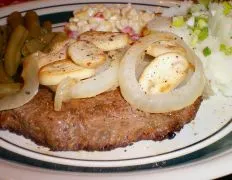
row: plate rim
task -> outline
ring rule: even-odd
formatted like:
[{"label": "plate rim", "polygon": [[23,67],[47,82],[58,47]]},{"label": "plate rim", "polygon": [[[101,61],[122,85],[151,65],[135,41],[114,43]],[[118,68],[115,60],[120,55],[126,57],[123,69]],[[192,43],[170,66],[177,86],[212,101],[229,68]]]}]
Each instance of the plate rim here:
[{"label": "plate rim", "polygon": [[[195,173],[197,168],[198,169],[204,169],[205,167],[212,166],[215,168],[215,166],[211,164],[213,163],[216,165],[218,165],[217,162],[220,162],[220,166],[218,166],[217,166],[215,171],[211,171],[211,169],[207,167],[204,171],[204,175],[206,176],[207,175],[209,179],[217,178],[222,176],[226,176],[232,173],[230,168],[232,164],[232,149],[228,150],[220,153],[209,157],[188,163],[187,165],[185,164],[178,165],[170,168],[154,169],[153,168],[149,169],[143,169],[140,171],[130,172],[132,171],[122,172],[109,172],[102,174],[105,175],[110,174],[110,177],[113,177],[119,175],[119,177],[122,177],[126,175],[139,175],[143,174],[147,175],[148,173],[155,176],[157,179],[157,175],[158,173],[160,178],[161,177],[169,179],[173,175],[177,175],[178,170],[180,175],[181,173],[180,179],[185,179],[187,178],[183,176],[183,172],[186,172],[186,168],[189,171],[188,176],[192,178],[193,178],[193,176],[201,178],[204,177],[199,173]],[[96,175],[101,175],[101,173],[105,171],[90,173],[87,171],[54,171],[57,169],[46,169],[39,167],[34,166],[30,166],[11,161],[3,160],[0,159],[0,167],[1,167],[1,165],[5,168],[4,164],[2,165],[1,161],[5,161],[6,163],[10,163],[12,166],[8,169],[15,169],[15,167],[11,167],[16,165],[16,169],[17,167],[21,173],[21,169],[25,171],[25,168],[29,168],[29,172],[25,173],[27,177],[27,173],[36,173],[43,174],[40,172],[46,173],[46,175],[49,173],[55,176],[59,173],[59,177],[64,174],[66,178],[69,175],[79,175],[79,173],[85,177],[82,179],[88,179],[87,176],[92,175],[95,177],[90,180],[95,179]],[[219,167],[224,166],[223,171],[224,172],[218,171],[217,171]],[[229,163],[225,165],[224,161],[227,160]],[[107,179],[111,180],[111,178],[105,178],[105,180],[107,180]],[[14,176],[14,173],[10,174]],[[230,159],[228,160],[228,156]],[[0,173],[1,172],[1,168],[0,169]],[[136,177],[138,176],[134,176],[134,178]]]}]

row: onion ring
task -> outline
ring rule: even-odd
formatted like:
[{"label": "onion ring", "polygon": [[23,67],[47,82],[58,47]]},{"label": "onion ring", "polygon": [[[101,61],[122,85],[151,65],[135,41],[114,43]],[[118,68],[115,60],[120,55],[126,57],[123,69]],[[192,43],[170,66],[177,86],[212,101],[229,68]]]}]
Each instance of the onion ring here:
[{"label": "onion ring", "polygon": [[[158,33],[151,34],[147,36],[142,38],[129,49],[123,58],[120,64],[119,73],[119,83],[122,95],[126,101],[136,108],[145,112],[154,113],[160,113],[169,112],[181,109],[187,106],[192,104],[199,96],[201,96],[204,89],[205,79],[202,63],[192,50],[177,36],[172,33],[156,32]],[[186,57],[188,61],[195,66],[195,70],[188,82],[182,86],[167,93],[157,94],[146,94],[141,88],[136,78],[136,65],[140,61],[140,57],[144,52],[147,47],[153,43],[162,40],[174,40],[183,47],[186,51]]]},{"label": "onion ring", "polygon": [[38,73],[39,69],[37,60],[39,56],[39,53],[35,53],[31,55],[24,59],[23,64],[23,69],[22,76],[24,80],[24,84],[21,90],[17,93],[12,95],[6,96],[0,99],[0,111],[5,110],[7,110],[17,108],[27,103],[28,102],[37,94],[39,87]]}]

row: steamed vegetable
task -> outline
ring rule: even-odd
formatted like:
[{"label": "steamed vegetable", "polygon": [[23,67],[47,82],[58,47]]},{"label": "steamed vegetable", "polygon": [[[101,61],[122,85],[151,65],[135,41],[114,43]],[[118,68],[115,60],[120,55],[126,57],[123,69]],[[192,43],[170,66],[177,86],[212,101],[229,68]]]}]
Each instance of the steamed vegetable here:
[{"label": "steamed vegetable", "polygon": [[10,27],[12,31],[13,30],[19,25],[23,25],[24,23],[23,17],[22,16],[20,12],[16,11],[12,13],[7,17],[7,23]]},{"label": "steamed vegetable", "polygon": [[184,17],[182,16],[176,16],[178,17],[173,17],[172,25],[175,27],[180,27],[184,25],[185,24]]},{"label": "steamed vegetable", "polygon": [[8,27],[6,25],[4,26],[0,26],[0,59],[4,57],[5,52],[7,44],[9,34],[8,30],[9,31]]},{"label": "steamed vegetable", "polygon": [[47,32],[52,32],[52,25],[51,21],[44,21],[42,25],[43,28],[47,30]]},{"label": "steamed vegetable", "polygon": [[5,72],[4,67],[3,61],[0,61],[0,83],[9,83],[13,82],[13,79]]},{"label": "steamed vegetable", "polygon": [[55,36],[55,33],[47,33],[42,35],[41,35],[36,38],[31,39],[26,41],[23,47],[22,48],[22,55],[25,56],[29,55],[37,51],[43,51],[45,49]]},{"label": "steamed vegetable", "polygon": [[224,44],[221,44],[220,47],[220,51],[224,53],[226,55],[232,55],[232,46],[228,46]]},{"label": "steamed vegetable", "polygon": [[21,55],[21,49],[28,35],[28,31],[21,25],[18,25],[12,33],[9,40],[7,47],[4,61],[5,69],[8,75],[12,76],[15,74],[20,63]]},{"label": "steamed vegetable", "polygon": [[211,55],[211,49],[208,47],[207,47],[203,49],[203,52],[204,56],[208,56]]},{"label": "steamed vegetable", "polygon": [[28,30],[29,31],[29,35],[34,38],[40,36],[41,34],[41,29],[40,25],[39,18],[35,11],[28,11],[25,15],[24,17],[25,21],[25,26]]},{"label": "steamed vegetable", "polygon": [[25,104],[31,100],[37,93],[39,88],[38,71],[39,71],[37,59],[39,56],[38,52],[27,57],[23,62],[23,70],[22,75],[24,82],[23,86],[18,92],[8,96],[4,96],[4,97],[0,99],[0,111],[4,110],[13,109],[21,106]]}]

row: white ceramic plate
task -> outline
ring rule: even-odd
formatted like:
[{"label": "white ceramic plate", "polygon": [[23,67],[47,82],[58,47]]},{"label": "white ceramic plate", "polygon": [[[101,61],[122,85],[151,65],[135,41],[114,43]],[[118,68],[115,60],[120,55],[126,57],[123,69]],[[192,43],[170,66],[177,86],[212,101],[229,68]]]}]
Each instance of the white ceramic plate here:
[{"label": "white ceramic plate", "polygon": [[[231,158],[232,154],[232,125],[231,121],[232,113],[232,98],[227,98],[220,96],[215,96],[203,101],[194,121],[187,125],[179,132],[173,140],[165,140],[161,142],[147,141],[142,141],[135,143],[131,146],[123,148],[118,148],[114,150],[105,152],[88,152],[84,151],[74,152],[51,152],[47,148],[37,145],[21,136],[16,135],[7,131],[0,131],[0,147],[1,157],[5,159],[29,165],[51,169],[59,170],[87,172],[113,172],[138,170],[145,169],[164,168],[187,164],[193,161],[199,161],[205,158],[218,155],[226,151],[226,156]],[[8,14],[15,10],[23,12],[31,9],[36,10],[42,20],[48,19],[52,21],[56,30],[61,29],[64,24],[72,15],[72,11],[84,5],[89,4],[104,3],[108,5],[113,4],[125,4],[129,2],[133,3],[136,8],[147,9],[157,12],[174,4],[179,3],[174,1],[155,1],[147,0],[141,1],[137,0],[123,1],[118,1],[108,0],[104,1],[94,0],[85,0],[85,2],[76,0],[59,1],[55,0],[37,1],[6,7],[0,10],[0,24],[4,24]],[[225,166],[221,175],[227,173],[232,173],[232,168]]]}]

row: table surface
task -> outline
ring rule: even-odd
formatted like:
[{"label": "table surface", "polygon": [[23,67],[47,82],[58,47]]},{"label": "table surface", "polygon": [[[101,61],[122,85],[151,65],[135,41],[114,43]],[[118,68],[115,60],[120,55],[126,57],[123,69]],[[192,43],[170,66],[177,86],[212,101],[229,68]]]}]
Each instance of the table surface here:
[{"label": "table surface", "polygon": [[22,2],[31,1],[33,0],[1,0],[0,3],[0,7],[1,7],[12,4],[16,4]]}]

